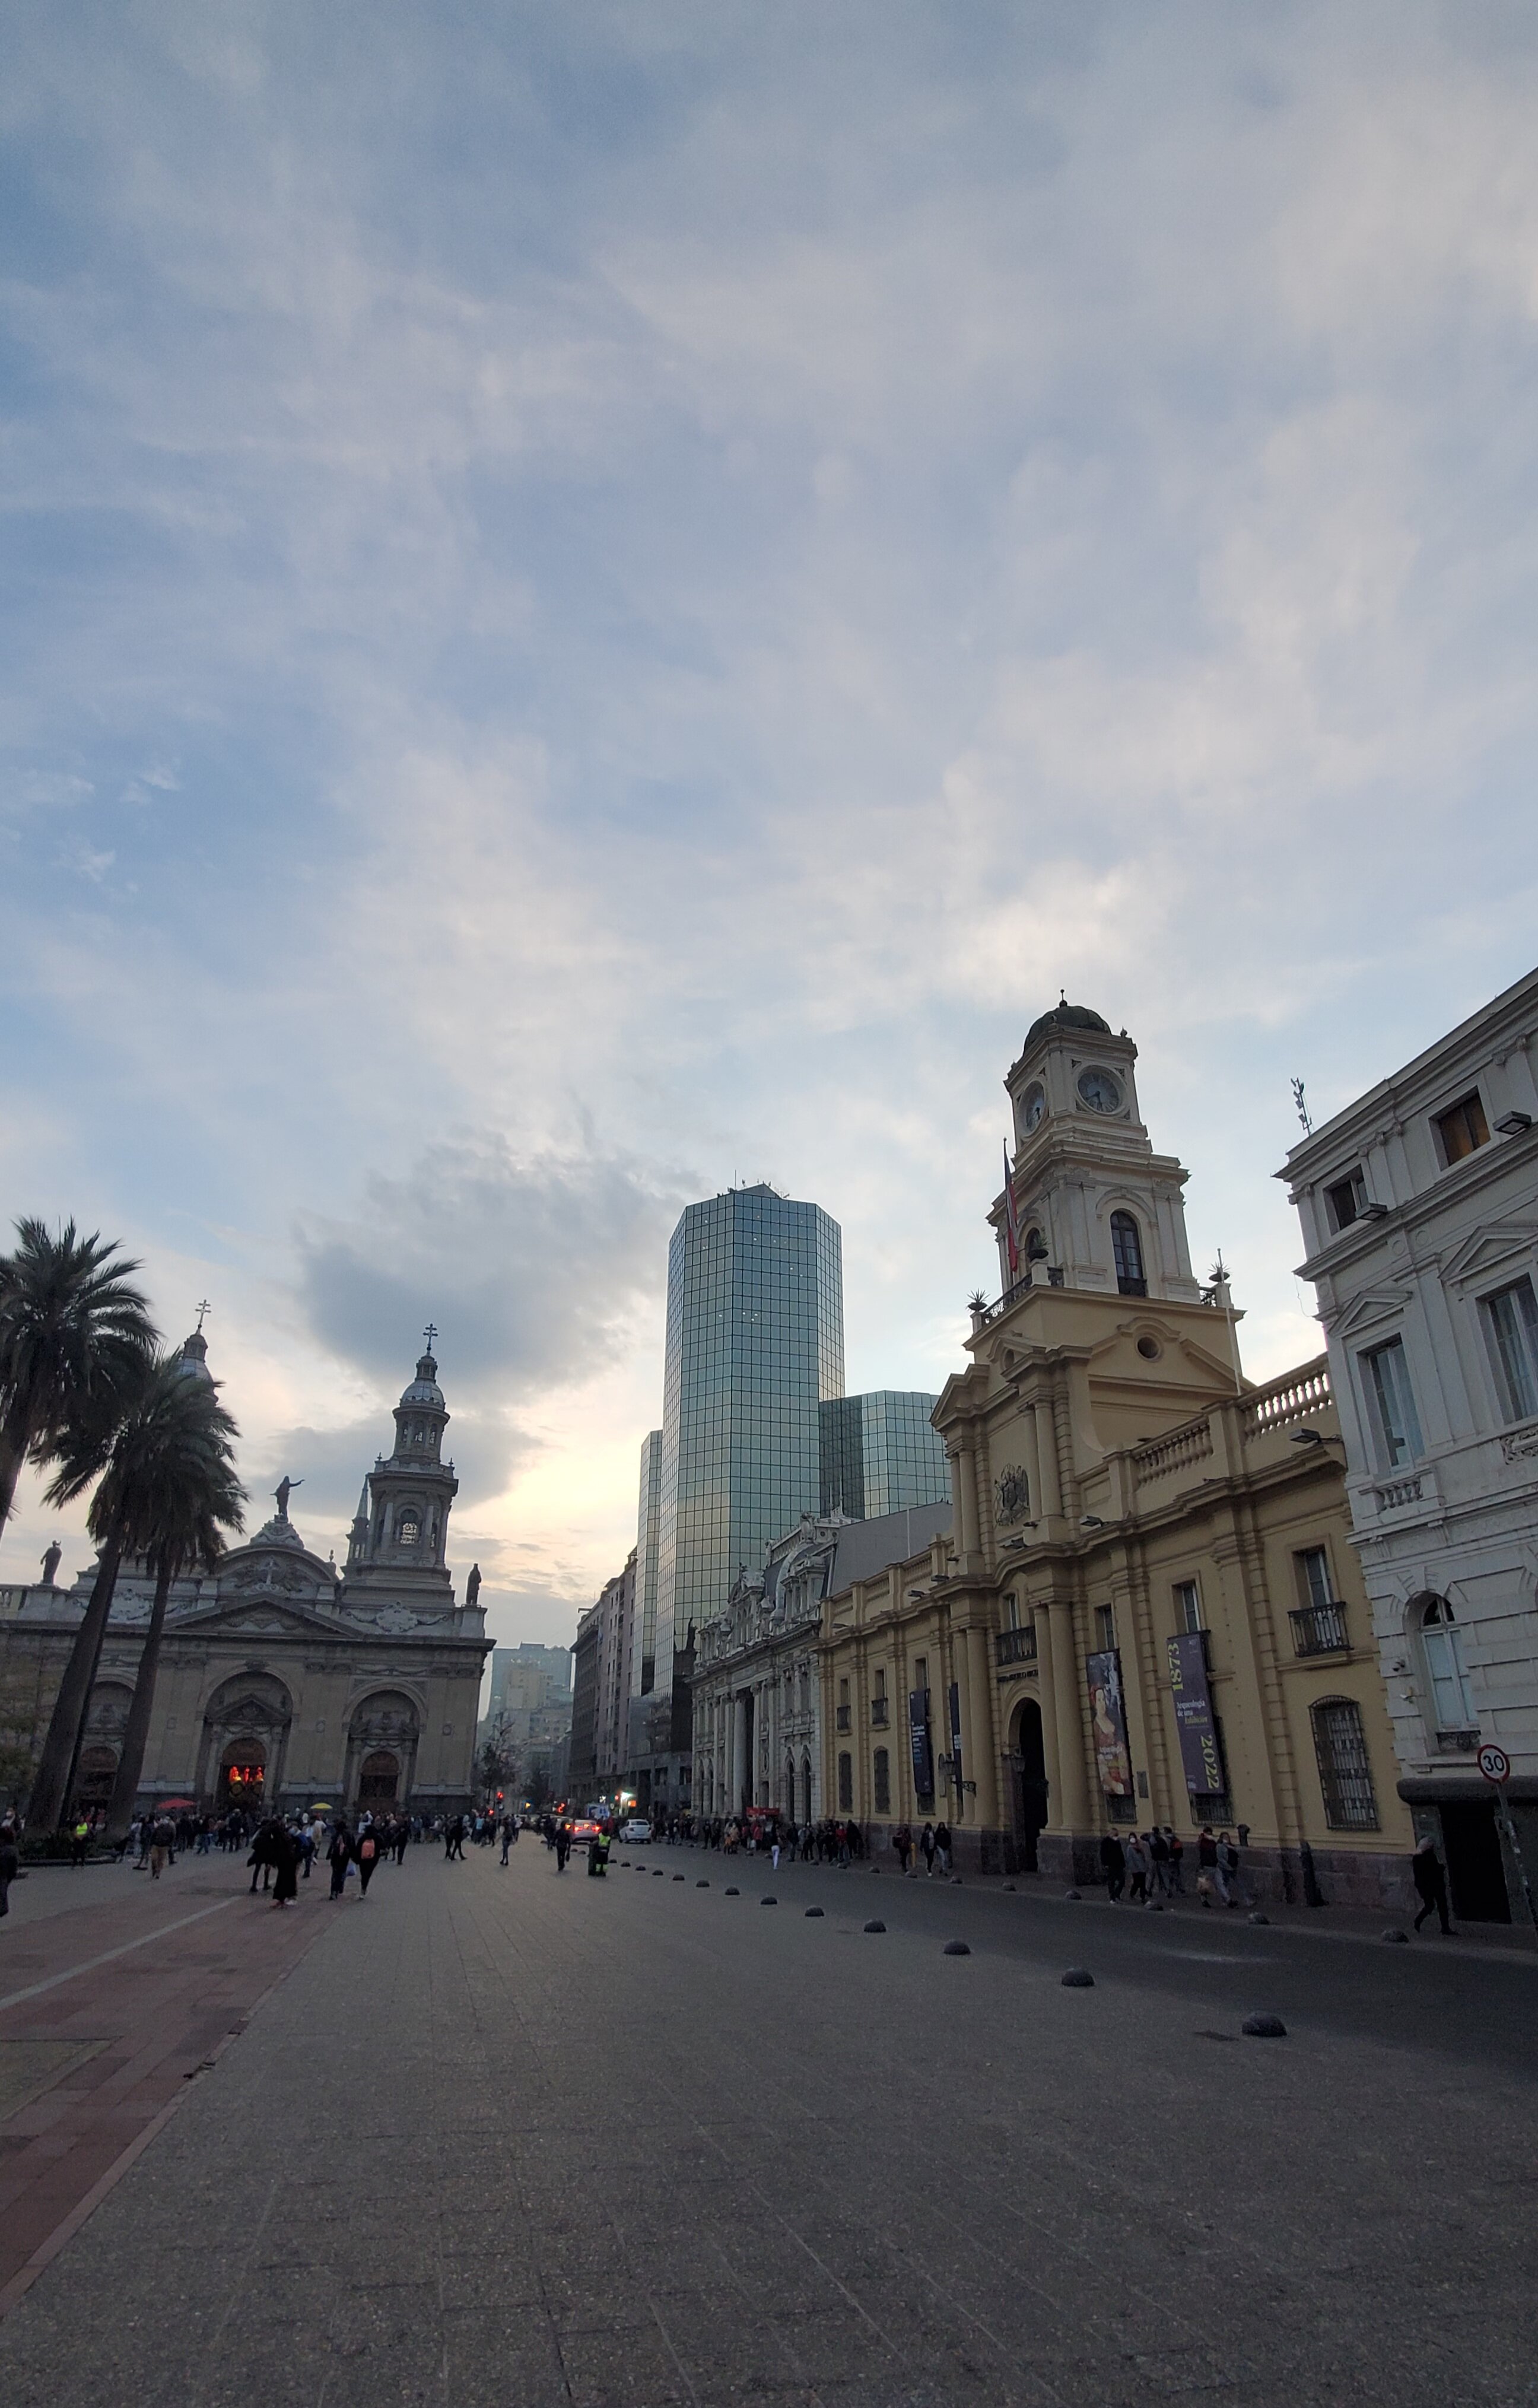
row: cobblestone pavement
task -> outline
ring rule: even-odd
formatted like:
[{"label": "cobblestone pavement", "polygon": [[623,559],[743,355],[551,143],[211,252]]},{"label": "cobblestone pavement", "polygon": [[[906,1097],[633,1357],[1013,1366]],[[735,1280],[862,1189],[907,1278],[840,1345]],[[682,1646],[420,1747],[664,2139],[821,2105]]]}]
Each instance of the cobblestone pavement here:
[{"label": "cobblestone pavement", "polygon": [[[1535,2190],[1534,1966],[1379,1945],[1321,1947],[1301,1933],[798,1868],[780,1870],[664,1848],[597,1883],[525,1841],[504,1872],[490,1851],[451,1867],[424,1847],[348,1903],[0,2329],[0,2388],[9,2407],[388,2408],[756,2402],[867,2408],[1230,2401],[1248,2408],[1538,2402],[1530,2338]],[[1239,2038],[1251,2008],[1283,2014],[1286,2039]],[[1095,1972],[1093,1988],[1060,1985],[1075,1963]]]}]

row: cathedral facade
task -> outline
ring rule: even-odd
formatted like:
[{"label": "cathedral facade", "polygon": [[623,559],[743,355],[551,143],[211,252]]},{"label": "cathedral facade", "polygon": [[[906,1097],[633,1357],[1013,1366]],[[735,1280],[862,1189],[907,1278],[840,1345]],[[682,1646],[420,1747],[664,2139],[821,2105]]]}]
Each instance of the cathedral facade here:
[{"label": "cathedral facade", "polygon": [[[309,1551],[287,1511],[296,1482],[280,1482],[275,1515],[210,1573],[179,1580],[170,1593],[139,1802],[186,1800],[198,1811],[397,1808],[426,1815],[462,1811],[472,1802],[477,1717],[487,1641],[474,1569],[461,1601],[446,1562],[447,1526],[458,1482],[441,1449],[449,1415],[429,1351],[395,1408],[395,1443],[365,1478],[343,1569]],[[0,1634],[7,1720],[25,1727],[29,1688],[41,1727],[89,1601],[94,1566],[65,1590],[45,1583],[0,1591]],[[125,1566],[120,1577],[88,1714],[76,1796],[104,1804],[111,1792],[154,1585],[143,1567]],[[206,1341],[195,1334],[181,1350],[190,1372],[206,1378]]]}]

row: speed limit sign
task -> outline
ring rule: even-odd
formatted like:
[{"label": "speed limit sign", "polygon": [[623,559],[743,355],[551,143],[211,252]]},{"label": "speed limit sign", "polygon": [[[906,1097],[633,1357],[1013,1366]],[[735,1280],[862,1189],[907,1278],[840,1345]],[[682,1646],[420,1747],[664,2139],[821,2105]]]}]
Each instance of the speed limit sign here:
[{"label": "speed limit sign", "polygon": [[1488,1743],[1479,1748],[1477,1759],[1479,1770],[1486,1780],[1494,1784],[1503,1784],[1509,1778],[1511,1770],[1510,1759],[1502,1749],[1497,1745]]}]

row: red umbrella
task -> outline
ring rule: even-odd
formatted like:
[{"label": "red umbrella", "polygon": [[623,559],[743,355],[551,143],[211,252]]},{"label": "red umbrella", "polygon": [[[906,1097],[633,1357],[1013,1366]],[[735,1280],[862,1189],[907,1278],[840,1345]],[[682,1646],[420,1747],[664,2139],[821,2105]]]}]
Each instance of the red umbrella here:
[{"label": "red umbrella", "polygon": [[173,1799],[160,1800],[161,1807],[167,1808],[190,1809],[195,1807],[197,1801],[190,1798]]}]

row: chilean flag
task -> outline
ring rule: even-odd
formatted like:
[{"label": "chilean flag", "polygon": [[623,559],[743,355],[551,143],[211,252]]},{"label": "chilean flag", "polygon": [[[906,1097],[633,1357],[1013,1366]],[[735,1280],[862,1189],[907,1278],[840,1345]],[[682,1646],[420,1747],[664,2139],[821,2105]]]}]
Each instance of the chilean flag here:
[{"label": "chilean flag", "polygon": [[1006,1141],[1003,1152],[1005,1215],[1004,1226],[1007,1257],[1012,1283],[1018,1274],[1021,1257],[1021,1232],[1013,1182],[1013,1173]]}]

